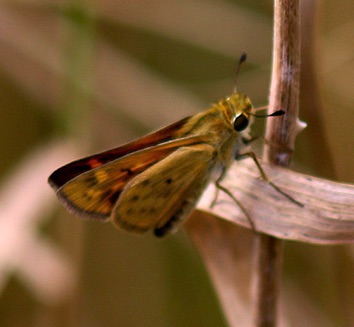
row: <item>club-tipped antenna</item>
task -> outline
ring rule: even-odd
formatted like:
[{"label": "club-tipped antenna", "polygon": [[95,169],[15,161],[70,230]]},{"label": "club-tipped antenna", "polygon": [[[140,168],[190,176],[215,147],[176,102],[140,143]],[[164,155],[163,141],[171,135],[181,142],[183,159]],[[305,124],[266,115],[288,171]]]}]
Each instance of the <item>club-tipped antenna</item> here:
[{"label": "club-tipped antenna", "polygon": [[[251,115],[255,117],[262,118],[272,117],[281,116],[285,114],[285,111],[283,110],[278,110],[270,114],[263,114],[265,115],[260,114],[248,113]],[[262,110],[263,109],[267,108],[266,107],[262,107]],[[256,108],[260,110],[261,108]]]},{"label": "club-tipped antenna", "polygon": [[246,51],[245,53],[244,51],[240,57],[236,70],[234,84],[234,93],[237,93],[237,81],[240,69],[240,68],[245,61],[246,61],[247,57]]}]

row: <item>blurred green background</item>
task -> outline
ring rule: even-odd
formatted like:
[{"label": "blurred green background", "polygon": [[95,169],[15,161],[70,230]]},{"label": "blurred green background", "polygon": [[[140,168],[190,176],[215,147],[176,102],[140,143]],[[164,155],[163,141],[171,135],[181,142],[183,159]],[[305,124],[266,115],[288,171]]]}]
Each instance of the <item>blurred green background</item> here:
[{"label": "blurred green background", "polygon": [[[57,167],[81,156],[113,147],[203,109],[232,91],[236,62],[243,49],[248,53],[248,62],[243,67],[238,80],[239,91],[249,94],[255,106],[267,105],[271,67],[273,3],[269,1],[156,0],[152,1],[59,1],[11,1],[0,3],[0,183],[0,234],[0,326],[227,326],[201,259],[183,230],[161,242],[148,235],[141,237],[118,231],[110,224],[81,220],[67,213],[56,201],[53,192],[46,183],[47,176]],[[301,103],[300,118],[308,123],[307,129],[299,135],[293,165],[295,170],[345,182],[354,182],[353,124],[354,120],[353,72],[354,68],[354,3],[350,0],[334,1],[304,1],[302,11],[303,27]],[[289,242],[286,247],[284,283],[292,285],[296,299],[308,302],[308,314],[317,315],[330,326],[352,326],[354,322],[353,248],[348,246],[322,247]],[[255,125],[255,134],[262,134],[262,125]]]}]

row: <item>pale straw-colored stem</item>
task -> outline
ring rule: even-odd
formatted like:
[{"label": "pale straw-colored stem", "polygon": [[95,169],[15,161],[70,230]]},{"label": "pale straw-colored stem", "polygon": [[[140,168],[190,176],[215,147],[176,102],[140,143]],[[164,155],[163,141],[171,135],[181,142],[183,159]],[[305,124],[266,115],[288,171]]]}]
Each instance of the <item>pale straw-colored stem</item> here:
[{"label": "pale straw-colored stem", "polygon": [[[265,137],[269,143],[265,147],[264,160],[281,166],[288,167],[290,163],[296,135],[301,129],[301,125],[298,120],[299,100],[300,60],[300,31],[299,0],[274,0],[274,34],[273,57],[273,67],[271,83],[269,112],[281,109],[287,113],[280,119],[268,119]],[[277,326],[277,304],[280,285],[283,256],[284,241],[264,234],[257,234],[256,239],[256,268],[254,272],[254,294],[255,326]]]}]

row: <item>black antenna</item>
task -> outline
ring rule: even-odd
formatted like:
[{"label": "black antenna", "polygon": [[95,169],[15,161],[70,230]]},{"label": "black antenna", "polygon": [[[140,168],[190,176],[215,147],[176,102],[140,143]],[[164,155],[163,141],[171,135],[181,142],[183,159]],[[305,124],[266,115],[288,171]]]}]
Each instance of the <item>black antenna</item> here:
[{"label": "black antenna", "polygon": [[278,110],[276,111],[271,114],[266,114],[262,115],[249,113],[251,115],[255,117],[261,118],[272,117],[281,116],[285,114],[285,111],[283,110]]},{"label": "black antenna", "polygon": [[239,60],[239,62],[237,66],[235,76],[234,89],[234,93],[237,93],[237,80],[241,65],[246,61],[247,57],[247,56],[246,52],[243,52]]}]

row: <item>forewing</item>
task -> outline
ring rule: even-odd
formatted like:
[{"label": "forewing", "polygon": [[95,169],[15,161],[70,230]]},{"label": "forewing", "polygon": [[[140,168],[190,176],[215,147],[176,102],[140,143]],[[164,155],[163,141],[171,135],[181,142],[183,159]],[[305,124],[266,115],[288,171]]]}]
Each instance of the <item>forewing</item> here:
[{"label": "forewing", "polygon": [[125,188],[112,213],[113,222],[127,231],[142,233],[150,229],[157,231],[156,235],[163,236],[176,221],[187,217],[194,206],[209,179],[211,171],[215,162],[215,150],[211,145],[205,144],[193,145],[195,146],[182,147],[171,154],[130,181]]},{"label": "forewing", "polygon": [[57,194],[59,198],[70,212],[91,218],[105,219],[110,216],[112,209],[124,188],[129,181],[173,152],[178,148],[182,146],[191,145],[203,142],[203,136],[193,136],[171,141],[132,153],[86,172],[72,179],[58,189]]},{"label": "forewing", "polygon": [[177,133],[181,127],[188,121],[190,117],[188,117],[136,140],[116,148],[105,151],[70,163],[58,169],[52,173],[48,180],[50,185],[55,189],[59,188],[75,177],[88,171],[101,166],[126,155],[140,150],[146,148],[175,139]]}]

